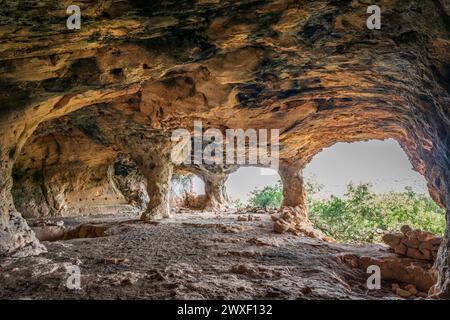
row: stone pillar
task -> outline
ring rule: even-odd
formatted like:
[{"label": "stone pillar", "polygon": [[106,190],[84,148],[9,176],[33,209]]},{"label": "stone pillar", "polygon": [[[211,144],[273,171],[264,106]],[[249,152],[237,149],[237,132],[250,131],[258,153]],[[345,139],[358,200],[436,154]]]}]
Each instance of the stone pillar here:
[{"label": "stone pillar", "polygon": [[205,164],[199,165],[195,165],[181,166],[185,170],[194,173],[200,177],[201,177],[205,185],[205,202],[203,206],[203,210],[208,211],[218,211],[230,208],[231,206],[230,199],[227,193],[225,184],[230,174],[236,171],[239,167],[236,165],[207,165]]},{"label": "stone pillar", "polygon": [[30,229],[25,220],[15,208],[11,191],[13,181],[12,178],[12,168],[19,149],[12,147],[8,147],[6,143],[0,146],[0,235],[0,256],[19,256],[19,257],[39,254],[46,251],[45,247],[39,242],[35,236],[34,232]]},{"label": "stone pillar", "polygon": [[299,164],[293,163],[280,162],[279,171],[283,185],[283,201],[279,216],[274,216],[274,232],[279,233],[290,232],[296,235],[300,235],[324,240],[325,241],[333,241],[329,238],[313,227],[307,216],[306,194],[302,174],[303,167]]},{"label": "stone pillar", "polygon": [[280,162],[279,167],[279,174],[281,178],[283,186],[283,200],[282,207],[291,207],[302,206],[306,208],[306,195],[302,173],[302,167],[297,164],[291,164],[284,162]]},{"label": "stone pillar", "polygon": [[212,175],[204,175],[203,178],[205,185],[205,190],[206,198],[205,203],[204,210],[211,210],[213,211],[226,209],[230,207],[230,200],[226,191],[225,183],[229,175],[219,174],[215,175],[211,174]]},{"label": "stone pillar", "polygon": [[163,153],[160,157],[154,156],[144,159],[141,158],[136,160],[142,173],[145,177],[147,181],[147,190],[149,198],[149,202],[146,210],[141,214],[141,220],[147,221],[155,219],[166,218],[170,217],[170,183],[173,171],[173,166],[168,155]]}]

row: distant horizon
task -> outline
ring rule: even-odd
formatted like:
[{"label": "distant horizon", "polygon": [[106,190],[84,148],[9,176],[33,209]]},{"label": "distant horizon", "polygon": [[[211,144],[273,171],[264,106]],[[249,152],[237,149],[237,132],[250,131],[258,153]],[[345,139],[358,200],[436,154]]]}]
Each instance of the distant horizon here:
[{"label": "distant horizon", "polygon": [[[428,195],[427,183],[424,177],[414,170],[408,158],[397,142],[392,139],[382,141],[374,140],[351,143],[338,143],[322,151],[314,157],[304,170],[303,174],[306,182],[310,181],[320,184],[324,188],[315,196],[321,198],[328,198],[332,195],[339,197],[344,196],[348,184],[352,182],[356,185],[360,183],[371,183],[373,192],[380,194],[391,192],[403,192],[406,187],[411,187],[414,192]],[[250,192],[268,186],[276,185],[280,179],[279,174],[274,171],[274,175],[262,175],[259,167],[244,167],[231,174],[226,184],[228,193],[233,200],[239,200],[244,203],[248,201]],[[203,182],[197,178],[194,183],[194,192],[203,193],[204,187]]]}]

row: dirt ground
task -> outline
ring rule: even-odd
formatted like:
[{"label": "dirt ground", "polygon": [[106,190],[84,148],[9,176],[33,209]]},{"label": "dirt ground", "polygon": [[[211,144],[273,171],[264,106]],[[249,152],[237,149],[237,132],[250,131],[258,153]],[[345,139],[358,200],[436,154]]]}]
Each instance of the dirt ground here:
[{"label": "dirt ground", "polygon": [[[286,234],[281,235],[273,232],[273,224],[268,214],[251,214],[252,221],[238,221],[238,214],[220,214],[185,211],[174,214],[172,218],[154,224],[141,222],[134,215],[90,217],[63,219],[66,226],[75,226],[82,223],[99,224],[108,228],[104,237],[45,242],[48,252],[37,257],[0,260],[0,299],[7,299],[399,299],[390,291],[390,283],[383,282],[382,290],[368,290],[366,285],[367,274],[362,270],[354,269],[343,263],[339,257],[346,254],[361,255],[389,255],[385,246],[378,245],[362,246],[332,244],[313,239]],[[69,274],[66,268],[72,265],[79,266],[81,273],[81,289],[68,289],[66,285]]]}]

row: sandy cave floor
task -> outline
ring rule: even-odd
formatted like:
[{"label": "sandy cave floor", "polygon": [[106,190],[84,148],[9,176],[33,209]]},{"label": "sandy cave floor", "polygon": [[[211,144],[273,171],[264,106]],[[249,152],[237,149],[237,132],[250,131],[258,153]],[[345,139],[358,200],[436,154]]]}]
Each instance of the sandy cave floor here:
[{"label": "sandy cave floor", "polygon": [[[368,255],[389,255],[385,246],[377,245],[362,246],[330,244],[318,240],[286,234],[280,235],[272,231],[273,224],[268,214],[253,214],[254,221],[238,221],[238,214],[218,214],[185,211],[157,224],[143,223],[134,215],[68,218],[63,219],[66,226],[88,223],[108,225],[107,236],[98,238],[86,238],[52,242],[45,242],[48,252],[37,257],[0,260],[0,299],[387,299],[399,299],[390,290],[390,283],[384,282],[381,290],[368,291],[366,287],[367,274],[360,270],[350,268],[338,258],[345,254]],[[71,290],[66,287],[67,274],[66,267],[70,265],[79,265],[81,272],[81,290]]]}]

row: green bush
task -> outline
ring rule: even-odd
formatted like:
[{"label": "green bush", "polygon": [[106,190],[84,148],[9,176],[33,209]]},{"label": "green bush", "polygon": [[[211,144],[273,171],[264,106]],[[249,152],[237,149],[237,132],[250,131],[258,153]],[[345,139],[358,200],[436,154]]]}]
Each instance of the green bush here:
[{"label": "green bush", "polygon": [[437,206],[435,202],[428,196],[414,193],[410,188],[406,188],[404,192],[396,193],[376,194],[372,192],[370,184],[364,183],[356,186],[349,184],[344,198],[331,197],[330,199],[320,200],[313,199],[312,194],[308,198],[309,217],[315,227],[320,229],[326,234],[341,242],[360,243],[372,243],[381,242],[382,231],[398,231],[402,225],[408,224],[413,228],[425,230],[442,236],[445,228],[445,211]]},{"label": "green bush", "polygon": [[249,206],[255,208],[266,208],[264,209],[273,208],[279,208],[282,203],[282,192],[281,183],[276,184],[278,185],[272,186],[265,186],[262,190],[256,189],[252,192],[251,191],[251,196],[249,200]]},{"label": "green bush", "polygon": [[[321,186],[313,183],[307,183],[309,218],[315,227],[322,230],[325,234],[334,238],[339,242],[358,243],[374,243],[381,242],[382,231],[398,231],[400,227],[406,224],[414,228],[425,230],[439,235],[443,234],[445,227],[445,211],[437,206],[435,202],[428,196],[414,193],[411,188],[406,188],[404,192],[391,192],[384,194],[376,194],[371,189],[371,185],[367,183],[362,183],[358,185],[348,184],[345,196],[341,198],[332,196],[328,199],[316,199],[315,195],[320,191]],[[256,189],[252,192],[249,202],[249,207],[280,208],[282,201],[282,193],[281,182],[275,186],[269,186],[260,190]]]}]

